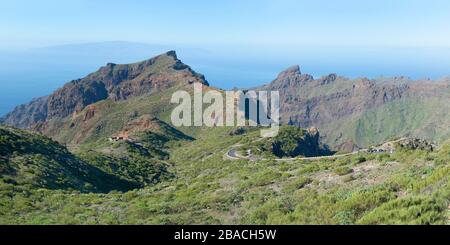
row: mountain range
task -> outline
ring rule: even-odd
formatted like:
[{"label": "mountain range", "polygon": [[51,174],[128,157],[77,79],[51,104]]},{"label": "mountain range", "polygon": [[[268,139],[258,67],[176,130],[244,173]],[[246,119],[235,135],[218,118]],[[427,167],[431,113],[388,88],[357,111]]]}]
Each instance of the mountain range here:
[{"label": "mountain range", "polygon": [[[315,127],[320,130],[323,141],[336,150],[350,151],[386,141],[395,137],[412,136],[440,142],[450,137],[450,80],[413,80],[403,77],[371,79],[363,78],[351,79],[332,74],[316,79],[312,75],[302,73],[299,66],[294,66],[280,73],[276,79],[266,85],[254,89],[261,90],[276,90],[280,92],[281,102],[281,122],[306,128]],[[196,72],[177,58],[175,51],[171,51],[151,59],[134,64],[120,65],[110,63],[84,78],[71,81],[50,95],[35,99],[27,104],[19,106],[0,120],[5,124],[21,128],[33,129],[66,143],[79,143],[97,132],[107,131],[110,135],[117,133],[128,123],[145,114],[157,116],[168,113],[170,92],[176,88],[185,87],[195,82],[209,85],[204,76]],[[136,115],[116,115],[124,105],[128,109],[127,114],[134,110]],[[144,106],[144,101],[137,102],[138,98],[147,98],[152,106]],[[115,118],[105,119],[113,114]],[[97,115],[98,120],[90,120]],[[119,123],[112,123],[120,119]]]},{"label": "mountain range", "polygon": [[450,79],[437,81],[427,80],[412,80],[405,77],[370,79],[364,78],[350,79],[333,74],[316,79],[310,75],[301,73],[299,66],[294,66],[280,73],[275,80],[259,89],[280,91],[281,105],[280,113],[282,123],[308,127],[314,126],[320,129],[325,141],[332,146],[342,149],[349,149],[367,146],[383,142],[396,137],[411,136],[440,141],[450,138]]}]

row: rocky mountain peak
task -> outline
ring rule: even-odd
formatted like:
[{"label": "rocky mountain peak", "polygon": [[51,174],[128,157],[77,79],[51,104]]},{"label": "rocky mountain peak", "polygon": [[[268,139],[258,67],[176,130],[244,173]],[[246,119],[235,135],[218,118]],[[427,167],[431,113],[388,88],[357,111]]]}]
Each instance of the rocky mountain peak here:
[{"label": "rocky mountain peak", "polygon": [[169,56],[175,59],[176,60],[178,60],[177,55],[175,50],[170,50],[172,51],[168,51],[165,55]]},{"label": "rocky mountain peak", "polygon": [[126,100],[131,97],[167,90],[168,89],[175,86],[188,86],[195,82],[201,83],[208,86],[208,83],[203,75],[195,72],[187,65],[178,59],[175,51],[169,51],[153,58],[132,64],[120,64],[108,63],[97,71],[90,74],[83,78],[71,81],[47,97],[18,107],[11,113],[6,116],[2,121],[10,125],[22,128],[29,128],[39,122],[43,122],[55,117],[62,118],[72,115],[81,111],[88,106],[102,100],[109,99],[116,101],[121,100]]},{"label": "rocky mountain peak", "polygon": [[301,74],[300,66],[298,65],[294,65],[283,71],[278,75],[278,79],[283,79],[287,77],[302,75]]},{"label": "rocky mountain peak", "polygon": [[296,87],[301,86],[314,79],[311,75],[307,74],[302,74],[298,65],[296,65],[287,69],[279,74],[277,78],[268,85],[269,89],[276,90],[282,90],[290,88],[293,89]]}]

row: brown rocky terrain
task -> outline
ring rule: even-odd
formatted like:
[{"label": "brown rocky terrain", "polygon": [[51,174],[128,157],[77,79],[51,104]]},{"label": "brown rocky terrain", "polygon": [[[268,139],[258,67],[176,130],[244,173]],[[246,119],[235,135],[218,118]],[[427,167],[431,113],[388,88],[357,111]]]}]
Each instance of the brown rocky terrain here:
[{"label": "brown rocky terrain", "polygon": [[9,113],[4,117],[0,119],[0,123],[14,126],[20,128],[28,128],[37,122],[41,122],[47,120],[47,110],[48,96],[37,98],[26,104],[20,105],[16,107],[13,111]]}]

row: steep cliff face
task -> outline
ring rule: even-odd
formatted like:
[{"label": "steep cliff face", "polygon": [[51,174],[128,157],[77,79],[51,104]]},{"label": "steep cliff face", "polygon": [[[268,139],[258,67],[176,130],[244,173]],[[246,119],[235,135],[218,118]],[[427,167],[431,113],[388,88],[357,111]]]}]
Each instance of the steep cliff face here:
[{"label": "steep cliff face", "polygon": [[13,111],[9,113],[4,117],[0,119],[0,123],[4,124],[11,125],[21,128],[28,128],[35,123],[46,120],[47,116],[48,102],[48,96],[44,96],[46,97],[41,97],[33,100],[27,104],[21,105],[16,107]]},{"label": "steep cliff face", "polygon": [[[354,142],[355,146],[363,146],[374,143],[378,143],[391,137],[402,136],[411,134],[420,137],[435,139],[444,138],[450,134],[449,124],[450,120],[450,83],[446,81],[435,82],[428,80],[413,81],[403,77],[376,79],[371,80],[366,78],[349,79],[332,74],[315,80],[311,75],[301,73],[297,65],[282,72],[275,80],[260,88],[267,90],[276,90],[280,92],[281,114],[282,123],[307,127],[318,127],[324,136],[327,143],[336,147],[350,141]],[[443,129],[438,131],[428,130],[435,126]]]},{"label": "steep cliff face", "polygon": [[267,90],[276,90],[280,91],[282,119],[285,123],[290,122],[305,127],[316,125],[322,125],[324,121],[336,119],[366,110],[400,98],[408,91],[409,85],[403,84],[398,86],[390,84],[379,86],[373,81],[366,78],[351,80],[332,74],[315,80],[311,75],[305,74],[301,74],[298,66],[285,70],[275,80],[265,87]]},{"label": "steep cliff face", "polygon": [[106,89],[105,84],[101,82],[93,80],[77,80],[65,85],[63,88],[58,90],[50,96],[47,102],[48,110],[47,114],[47,118],[50,119],[54,117],[64,117],[69,115],[74,112],[79,112],[88,105],[104,99],[108,98],[108,93]]},{"label": "steep cliff face", "polygon": [[166,53],[142,62],[122,65],[110,63],[84,78],[72,81],[62,87],[49,96],[37,99],[27,104],[19,106],[13,111],[7,115],[1,120],[6,124],[22,128],[29,128],[37,123],[46,121],[53,118],[63,118],[75,113],[82,111],[85,107],[101,100],[110,99],[114,101],[125,100],[131,97],[152,93],[167,89],[176,85],[198,82],[208,85],[203,75],[196,73],[188,66],[182,63],[177,57],[175,51],[171,51]]}]

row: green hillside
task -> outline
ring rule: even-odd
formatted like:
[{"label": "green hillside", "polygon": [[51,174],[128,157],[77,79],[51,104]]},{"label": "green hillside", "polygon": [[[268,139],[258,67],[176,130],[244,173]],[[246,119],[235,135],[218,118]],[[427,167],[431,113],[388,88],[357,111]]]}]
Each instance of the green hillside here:
[{"label": "green hillside", "polygon": [[406,136],[414,136],[432,141],[443,142],[450,138],[450,104],[438,98],[429,98],[425,99],[417,98],[407,98],[400,100],[391,102],[377,108],[362,112],[350,118],[346,118],[334,121],[334,123],[325,125],[320,131],[327,134],[325,140],[331,145],[337,145],[342,143],[347,139],[351,139],[360,146],[368,146],[381,143],[396,138]]},{"label": "green hillside", "polygon": [[[41,132],[61,142],[74,145],[78,144],[93,143],[99,143],[107,141],[107,139],[120,131],[129,123],[142,117],[153,117],[160,114],[170,113],[170,109],[176,106],[170,104],[171,94],[179,89],[184,89],[181,87],[175,87],[155,95],[147,95],[134,97],[123,101],[104,100],[91,105],[72,117],[58,118],[52,119],[46,123],[45,128],[40,129]],[[154,125],[149,125],[150,129]]]},{"label": "green hillside", "polygon": [[193,141],[187,140],[168,145],[170,169],[176,175],[151,186],[122,193],[96,194],[92,193],[76,194],[67,190],[47,190],[23,189],[10,183],[2,183],[0,187],[0,223],[5,224],[400,224],[448,224],[450,213],[448,209],[450,196],[450,144],[446,144],[435,152],[406,149],[400,149],[392,155],[362,153],[357,155],[334,159],[285,161],[267,160],[254,161],[240,160],[230,160],[225,157],[228,150],[236,144],[257,140],[257,130],[238,135],[230,134],[235,128],[223,128],[201,129],[202,133]]},{"label": "green hillside", "polygon": [[0,126],[0,182],[14,186],[20,186],[28,188],[41,188],[54,189],[75,190],[85,192],[108,192],[112,190],[119,190],[124,191],[139,187],[137,185],[113,175],[107,173],[87,163],[71,153],[64,147],[49,138],[36,134],[17,129]]},{"label": "green hillside", "polygon": [[75,151],[79,157],[94,166],[106,172],[120,177],[137,184],[141,187],[156,184],[163,180],[168,180],[174,177],[174,173],[168,170],[171,165],[168,161],[170,157],[169,146],[176,146],[194,139],[186,135],[167,124],[157,119],[151,119],[153,129],[134,133],[132,136],[132,141],[125,140],[116,142],[88,143],[80,145]]}]

